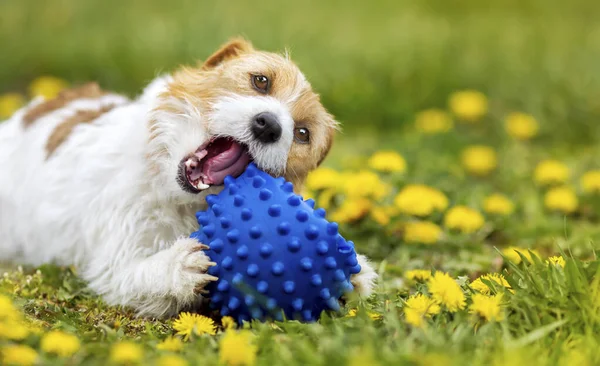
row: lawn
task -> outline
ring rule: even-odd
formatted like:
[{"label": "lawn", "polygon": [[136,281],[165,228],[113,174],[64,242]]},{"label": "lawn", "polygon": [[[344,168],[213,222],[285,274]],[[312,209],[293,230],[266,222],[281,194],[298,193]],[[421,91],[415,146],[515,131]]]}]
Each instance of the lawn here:
[{"label": "lawn", "polygon": [[287,46],[327,105],[345,127],[325,165],[310,176],[304,194],[328,210],[328,218],[340,222],[343,235],[356,243],[357,251],[371,256],[381,277],[374,295],[366,300],[350,295],[341,313],[325,313],[318,323],[302,324],[295,321],[239,324],[240,330],[226,320],[189,316],[168,320],[137,319],[129,309],[109,307],[87,289],[73,268],[18,268],[9,264],[0,283],[0,345],[3,362],[74,365],[137,364],[182,365],[188,364],[327,365],[523,365],[599,365],[600,299],[600,267],[595,252],[600,244],[600,28],[595,18],[600,5],[586,1],[494,1],[490,2],[380,1],[375,5],[309,1],[300,4],[178,1],[176,6],[158,1],[48,1],[29,8],[17,0],[0,1],[0,113],[8,111],[31,93],[47,92],[63,82],[39,80],[40,75],[54,75],[69,84],[91,79],[132,95],[157,73],[206,56],[230,35],[244,34],[262,48],[277,50]]}]

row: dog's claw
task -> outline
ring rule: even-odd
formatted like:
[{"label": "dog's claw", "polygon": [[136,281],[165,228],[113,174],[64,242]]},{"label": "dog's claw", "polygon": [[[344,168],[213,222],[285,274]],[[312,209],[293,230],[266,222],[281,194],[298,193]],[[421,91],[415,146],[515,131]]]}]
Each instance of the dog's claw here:
[{"label": "dog's claw", "polygon": [[208,266],[212,267],[217,265],[217,263],[215,262],[210,262],[209,261]]},{"label": "dog's claw", "polygon": [[218,277],[213,276],[211,275],[207,275],[206,277],[209,281],[213,281],[213,282],[218,280]]}]

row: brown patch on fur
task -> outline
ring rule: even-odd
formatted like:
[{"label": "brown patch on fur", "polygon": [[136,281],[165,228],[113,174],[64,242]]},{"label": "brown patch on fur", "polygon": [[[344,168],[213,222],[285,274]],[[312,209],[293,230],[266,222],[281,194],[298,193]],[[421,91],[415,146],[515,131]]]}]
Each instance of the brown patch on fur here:
[{"label": "brown patch on fur", "polygon": [[[268,77],[272,81],[268,96],[275,98],[288,107],[295,122],[295,128],[308,128],[310,132],[310,144],[293,143],[289,152],[286,170],[282,175],[295,185],[296,190],[300,190],[307,175],[321,163],[329,151],[338,124],[322,105],[319,96],[315,93],[298,68],[292,61],[282,55],[254,50],[248,42],[243,40],[235,40],[225,45],[214,54],[199,68],[184,67],[175,73],[167,91],[160,96],[164,100],[156,109],[172,114],[186,113],[180,109],[181,102],[188,103],[202,111],[206,115],[213,113],[213,104],[226,95],[255,96],[263,96],[252,87],[251,76],[258,74]],[[156,127],[156,121],[150,121],[150,140],[155,139],[160,132]],[[154,151],[150,159],[160,156],[163,151]],[[179,103],[171,103],[175,99]]]},{"label": "brown patch on fur", "polygon": [[72,116],[68,118],[55,128],[49,138],[46,145],[47,157],[50,157],[55,150],[63,143],[64,143],[77,125],[84,123],[89,123],[113,109],[116,105],[110,104],[104,106],[97,110],[82,110],[78,111]]},{"label": "brown patch on fur", "polygon": [[23,123],[26,128],[38,119],[48,114],[65,106],[72,101],[79,99],[83,99],[98,98],[106,94],[99,86],[97,83],[88,83],[81,86],[61,91],[56,98],[45,101],[35,106],[26,112],[23,118]]}]

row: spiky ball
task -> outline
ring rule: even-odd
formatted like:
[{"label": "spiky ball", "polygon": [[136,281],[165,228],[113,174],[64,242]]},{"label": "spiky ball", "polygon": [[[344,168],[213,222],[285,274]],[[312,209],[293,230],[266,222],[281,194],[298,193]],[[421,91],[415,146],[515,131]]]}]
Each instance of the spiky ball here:
[{"label": "spiky ball", "polygon": [[344,293],[353,290],[349,276],[361,271],[353,243],[344,239],[338,232],[338,224],[325,220],[325,209],[314,209],[314,200],[304,200],[293,192],[293,185],[282,178],[274,178],[251,164],[239,178],[226,177],[224,190],[217,195],[210,195],[206,198],[209,208],[196,214],[201,229],[190,236],[209,246],[206,253],[217,265],[209,269],[209,273],[220,279],[207,287],[212,307],[220,310],[221,316],[229,315],[240,321],[252,319],[262,320],[270,318],[280,320],[284,318],[311,321],[317,320],[323,310],[339,310],[338,300]]}]

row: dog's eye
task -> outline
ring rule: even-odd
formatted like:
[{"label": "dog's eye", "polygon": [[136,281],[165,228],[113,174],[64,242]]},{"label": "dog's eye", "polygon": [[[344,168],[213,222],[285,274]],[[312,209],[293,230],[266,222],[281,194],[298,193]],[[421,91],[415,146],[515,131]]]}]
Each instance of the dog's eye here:
[{"label": "dog's eye", "polygon": [[302,144],[306,144],[310,142],[310,133],[308,129],[306,128],[295,128],[294,133],[295,141]]},{"label": "dog's eye", "polygon": [[270,79],[263,75],[252,75],[252,84],[255,89],[259,92],[264,94],[268,93],[270,85]]}]

